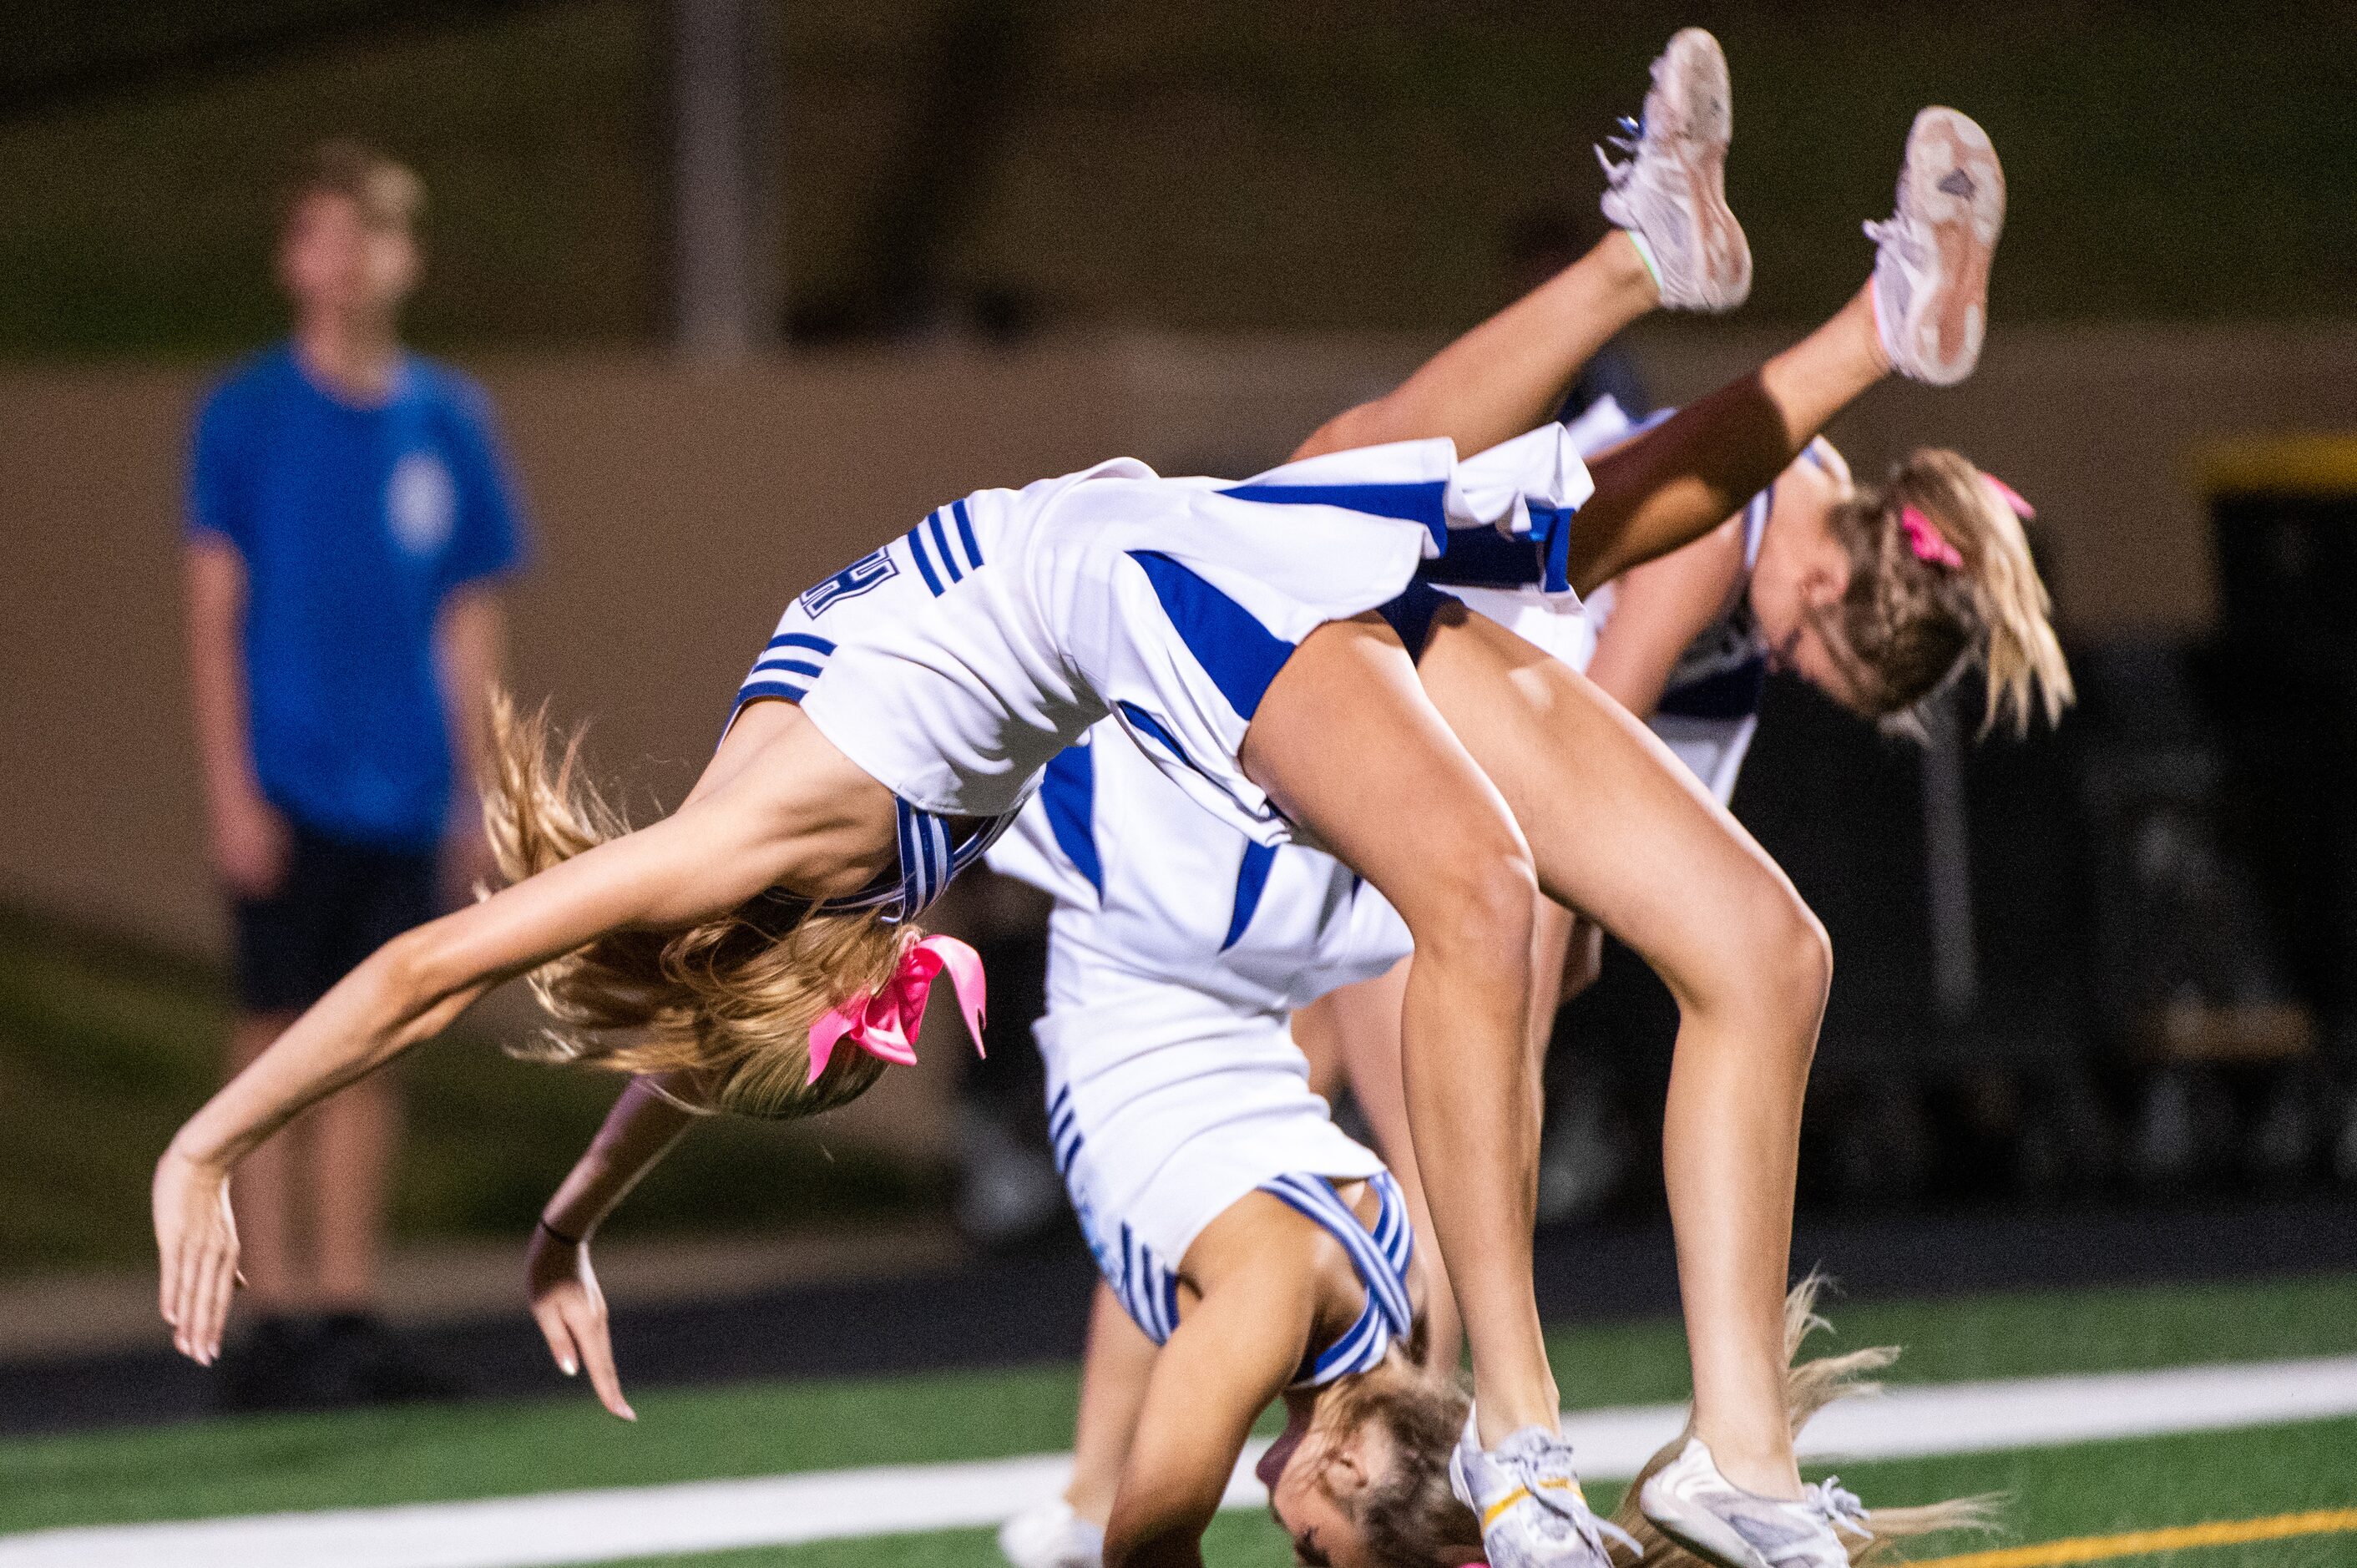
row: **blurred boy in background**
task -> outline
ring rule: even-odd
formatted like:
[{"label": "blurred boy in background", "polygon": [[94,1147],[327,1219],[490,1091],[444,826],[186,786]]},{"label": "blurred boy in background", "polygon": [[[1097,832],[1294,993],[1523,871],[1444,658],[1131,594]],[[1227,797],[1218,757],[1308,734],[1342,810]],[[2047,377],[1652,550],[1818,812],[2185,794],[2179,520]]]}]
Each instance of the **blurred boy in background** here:
[{"label": "blurred boy in background", "polygon": [[[243,362],[213,390],[197,417],[189,473],[186,572],[191,691],[214,868],[233,908],[236,1008],[228,1067],[236,1072],[377,945],[450,907],[490,865],[477,796],[489,691],[500,674],[504,626],[498,585],[521,562],[521,528],[479,390],[453,371],[404,352],[397,338],[398,310],[419,279],[422,184],[409,169],[361,145],[335,141],[312,151],[286,200],[275,262],[295,317],[290,339]],[[390,1085],[372,1079],[328,1101],[247,1163],[234,1189],[252,1319],[226,1359],[224,1399],[238,1408],[311,1407],[427,1396],[449,1391],[401,1350],[373,1311],[399,1111]]]}]

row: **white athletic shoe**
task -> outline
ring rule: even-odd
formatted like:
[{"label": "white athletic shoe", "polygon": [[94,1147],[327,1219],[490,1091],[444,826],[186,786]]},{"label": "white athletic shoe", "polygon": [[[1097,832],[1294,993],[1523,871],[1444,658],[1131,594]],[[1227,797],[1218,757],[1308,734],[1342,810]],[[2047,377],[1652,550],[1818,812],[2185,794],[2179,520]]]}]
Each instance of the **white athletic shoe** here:
[{"label": "white athletic shoe", "polygon": [[1601,146],[1597,149],[1609,181],[1600,207],[1608,220],[1633,235],[1652,271],[1663,306],[1675,309],[1724,313],[1747,298],[1753,271],[1747,238],[1726,201],[1723,175],[1731,135],[1731,100],[1727,64],[1716,38],[1705,29],[1691,27],[1676,33],[1652,67],[1652,81],[1638,122],[1621,121],[1624,134],[1611,141],[1628,158],[1616,165]]},{"label": "white athletic shoe", "polygon": [[997,1542],[1002,1554],[1014,1568],[1103,1568],[1103,1533],[1100,1528],[1078,1516],[1061,1498],[1028,1509],[1006,1520],[998,1532]]},{"label": "white athletic shoe", "polygon": [[1490,1568],[1612,1568],[1603,1539],[1609,1535],[1640,1554],[1635,1540],[1589,1509],[1571,1463],[1571,1446],[1559,1434],[1536,1426],[1521,1429],[1494,1450],[1482,1451],[1470,1416],[1451,1458],[1449,1473],[1453,1491],[1480,1519],[1485,1556]]},{"label": "white athletic shoe", "polygon": [[1973,373],[1983,343],[1989,271],[2004,219],[2006,193],[2002,166],[1986,133],[1970,118],[1950,108],[1922,109],[1913,123],[1899,179],[1894,215],[1887,222],[1865,224],[1878,249],[1873,291],[1879,340],[1895,371],[1932,385],[1953,385]]},{"label": "white athletic shoe", "polygon": [[1846,1531],[1864,1541],[1873,1539],[1864,1505],[1833,1477],[1806,1487],[1802,1500],[1767,1498],[1737,1487],[1721,1476],[1706,1444],[1691,1436],[1676,1458],[1647,1480],[1639,1496],[1643,1516],[1666,1537],[1719,1568],[1848,1568],[1851,1555],[1836,1531]]}]

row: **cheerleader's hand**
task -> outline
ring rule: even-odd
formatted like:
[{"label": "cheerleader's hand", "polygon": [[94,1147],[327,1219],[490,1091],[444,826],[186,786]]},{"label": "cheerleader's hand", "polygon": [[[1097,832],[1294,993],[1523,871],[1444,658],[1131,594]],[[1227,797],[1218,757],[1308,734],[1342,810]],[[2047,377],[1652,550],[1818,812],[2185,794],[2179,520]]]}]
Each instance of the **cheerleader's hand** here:
[{"label": "cheerleader's hand", "polygon": [[545,1225],[536,1228],[528,1255],[527,1273],[531,1308],[559,1369],[569,1378],[587,1366],[595,1392],[608,1411],[622,1420],[635,1422],[636,1414],[622,1394],[611,1348],[607,1305],[593,1271],[587,1240],[575,1243],[557,1237]]},{"label": "cheerleader's hand", "polygon": [[239,1243],[230,1201],[227,1172],[189,1158],[175,1144],[159,1161],[151,1187],[151,1207],[160,1259],[159,1311],[172,1329],[177,1351],[208,1367],[218,1358],[232,1293],[241,1281],[238,1272]]}]

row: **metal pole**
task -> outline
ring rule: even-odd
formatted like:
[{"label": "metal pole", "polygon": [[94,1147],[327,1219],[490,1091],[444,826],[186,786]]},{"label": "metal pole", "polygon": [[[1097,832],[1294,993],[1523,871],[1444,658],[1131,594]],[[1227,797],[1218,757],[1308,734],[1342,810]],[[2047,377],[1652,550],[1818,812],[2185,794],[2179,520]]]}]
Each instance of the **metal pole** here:
[{"label": "metal pole", "polygon": [[1921,772],[1934,1004],[1942,1021],[1956,1025],[1969,1016],[1977,1004],[1978,982],[1961,724],[1952,694],[1939,702],[1927,718]]},{"label": "metal pole", "polygon": [[774,344],[780,295],[776,263],[773,51],[770,0],[671,0],[673,172],[673,312],[676,346],[692,357],[717,361],[741,357]]}]

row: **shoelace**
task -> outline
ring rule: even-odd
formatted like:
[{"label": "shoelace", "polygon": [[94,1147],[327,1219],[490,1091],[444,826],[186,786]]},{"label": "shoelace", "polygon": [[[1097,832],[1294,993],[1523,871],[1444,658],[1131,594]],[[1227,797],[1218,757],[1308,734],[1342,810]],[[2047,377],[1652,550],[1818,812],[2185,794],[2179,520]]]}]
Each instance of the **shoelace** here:
[{"label": "shoelace", "polygon": [[1862,225],[1865,232],[1879,249],[1887,247],[1900,263],[1899,283],[1901,286],[1900,302],[1903,306],[1914,292],[1917,278],[1932,267],[1930,246],[1921,232],[1894,214],[1892,219],[1881,221],[1868,220]]},{"label": "shoelace", "polygon": [[1586,1543],[1609,1559],[1603,1537],[1609,1536],[1641,1558],[1644,1549],[1631,1533],[1594,1512],[1580,1493],[1557,1487],[1541,1487],[1535,1467],[1529,1459],[1513,1460],[1514,1471],[1525,1492],[1544,1509],[1568,1521]]},{"label": "shoelace", "polygon": [[1864,1540],[1874,1540],[1874,1533],[1867,1523],[1870,1515],[1859,1497],[1840,1486],[1837,1476],[1828,1476],[1823,1482],[1806,1486],[1803,1490],[1803,1500],[1837,1530],[1846,1530]]},{"label": "shoelace", "polygon": [[1634,168],[1644,134],[1641,120],[1620,115],[1617,120],[1618,133],[1606,135],[1605,144],[1628,156],[1627,160],[1615,165],[1607,153],[1605,145],[1595,145],[1594,151],[1611,188],[1616,189],[1627,181]]},{"label": "shoelace", "polygon": [[1862,225],[1863,232],[1878,246],[1891,244],[1911,257],[1923,249],[1919,236],[1895,214],[1891,219],[1884,220],[1867,220]]}]

